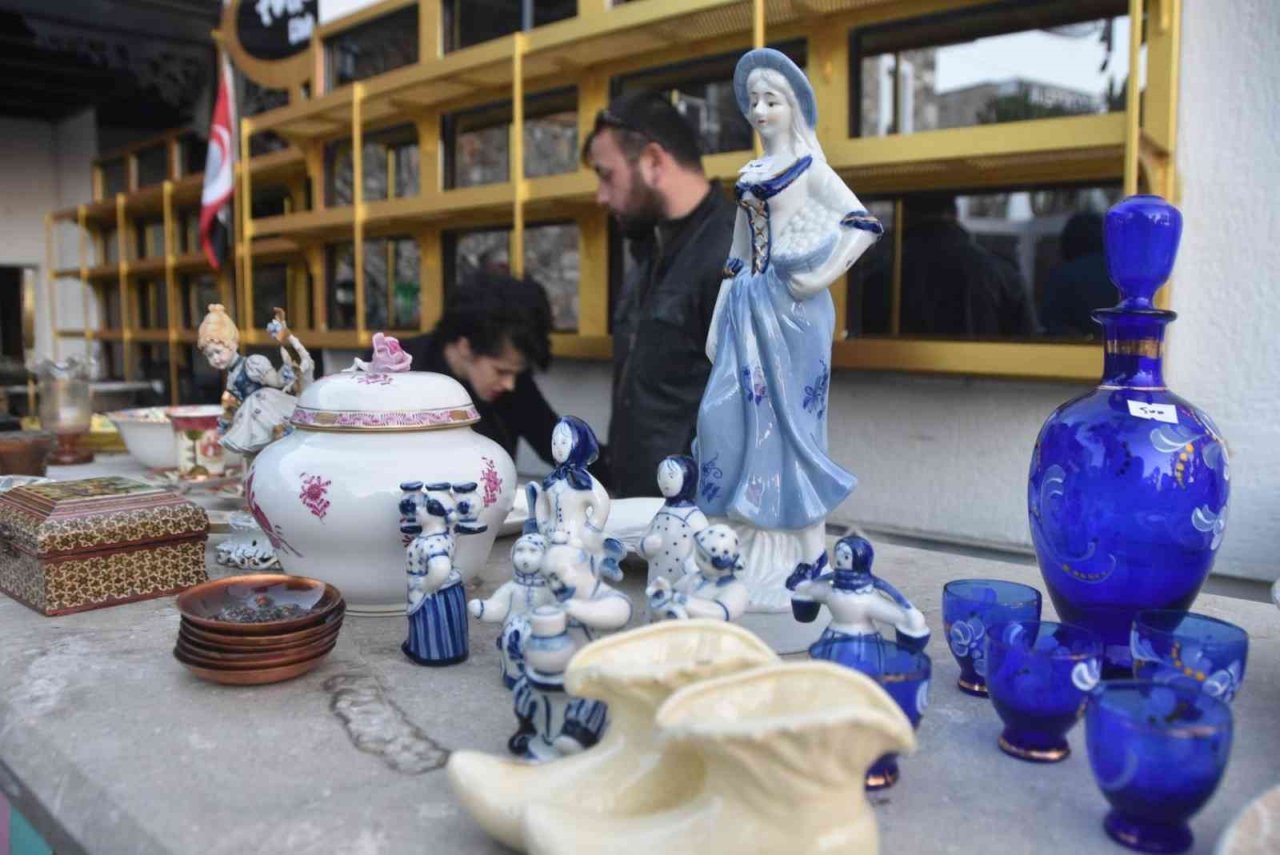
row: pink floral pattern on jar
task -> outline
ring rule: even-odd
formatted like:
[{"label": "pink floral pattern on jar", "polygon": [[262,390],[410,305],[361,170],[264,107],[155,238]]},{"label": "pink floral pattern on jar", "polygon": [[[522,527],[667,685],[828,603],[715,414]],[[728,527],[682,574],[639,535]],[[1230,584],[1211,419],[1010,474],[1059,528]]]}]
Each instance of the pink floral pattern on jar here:
[{"label": "pink floral pattern on jar", "polygon": [[391,374],[377,373],[360,373],[356,375],[356,382],[363,385],[373,385],[386,386],[393,384],[393,378]]},{"label": "pink floral pattern on jar", "polygon": [[327,497],[327,493],[332,481],[323,479],[320,475],[308,475],[302,472],[302,486],[299,494],[299,498],[312,514],[319,519],[323,520],[331,504]]},{"label": "pink floral pattern on jar", "polygon": [[484,488],[483,503],[486,508],[494,504],[501,494],[503,484],[502,477],[498,474],[494,460],[489,457],[482,457],[484,468],[481,475],[481,482]]}]

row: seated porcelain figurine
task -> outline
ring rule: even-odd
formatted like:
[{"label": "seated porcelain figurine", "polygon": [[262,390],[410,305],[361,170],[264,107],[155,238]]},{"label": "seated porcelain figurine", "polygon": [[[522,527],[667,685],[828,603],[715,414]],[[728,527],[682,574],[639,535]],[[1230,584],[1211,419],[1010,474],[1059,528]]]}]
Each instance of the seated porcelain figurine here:
[{"label": "seated porcelain figurine", "polygon": [[266,328],[280,345],[282,364],[277,371],[267,357],[256,354],[245,357],[239,354],[239,329],[221,304],[210,304],[198,332],[198,347],[213,368],[226,371],[226,387],[221,399],[223,414],[219,422],[222,446],[234,452],[250,457],[285,433],[299,394],[314,378],[314,363],[308,351],[288,328],[283,310],[275,307],[274,318]]},{"label": "seated porcelain figurine", "polygon": [[803,622],[810,622],[816,618],[819,605],[826,604],[833,618],[820,640],[854,637],[870,639],[880,637],[877,621],[895,627],[897,643],[914,650],[922,650],[931,636],[921,611],[915,607],[891,584],[873,575],[871,571],[874,554],[871,544],[860,536],[847,536],[838,540],[833,551],[835,570],[815,580],[802,581],[796,586],[797,604],[796,617]]},{"label": "seated porcelain figurine", "polygon": [[709,522],[694,501],[697,489],[697,464],[692,458],[684,455],[672,455],[661,461],[657,471],[657,484],[666,501],[651,522],[639,546],[639,554],[648,561],[648,582],[651,587],[660,577],[674,583],[686,575],[697,571],[694,561],[694,535],[706,528]]},{"label": "seated porcelain figurine", "polygon": [[[629,622],[632,612],[631,602],[625,594],[613,588],[598,574],[588,553],[581,547],[570,543],[567,532],[558,531],[553,536],[539,569],[564,613],[566,637],[576,650],[596,639],[621,629]],[[606,722],[605,706],[602,702],[570,697],[566,702],[566,723],[563,728],[565,741],[557,750],[562,754],[589,747],[599,738]],[[514,700],[519,729],[509,742],[510,751],[522,756],[527,754],[529,737],[536,731],[535,717],[539,708],[535,701],[536,685],[531,685],[529,649],[525,646],[526,673],[519,678],[514,688]],[[531,676],[535,684],[539,681],[536,674]]]},{"label": "seated porcelain figurine", "polygon": [[408,585],[408,636],[401,649],[409,659],[421,665],[439,666],[465,661],[469,652],[465,595],[461,575],[453,566],[456,536],[483,532],[487,527],[476,522],[481,506],[474,495],[477,484],[422,483],[414,481],[400,484],[404,495],[399,504],[401,533],[414,536],[406,548]]},{"label": "seated porcelain figurine", "polygon": [[546,540],[538,533],[522,535],[514,544],[511,551],[513,579],[503,584],[489,599],[472,599],[467,606],[472,617],[488,623],[503,622],[503,629],[496,642],[500,653],[501,675],[504,686],[510,690],[523,672],[523,647],[530,634],[530,613],[540,606],[555,604],[557,601],[547,581],[538,571],[547,547]]},{"label": "seated porcelain figurine", "polygon": [[515,710],[521,726],[508,745],[512,751],[527,759],[540,762],[578,753],[596,744],[605,728],[608,708],[604,702],[569,696],[564,687],[564,673],[569,661],[581,646],[568,633],[568,618],[564,609],[556,606],[540,606],[529,617],[531,632],[525,643],[523,672],[514,692]]},{"label": "seated porcelain figurine", "polygon": [[600,482],[586,469],[598,457],[599,445],[593,431],[587,423],[574,416],[563,416],[552,432],[552,454],[557,466],[540,485],[529,484],[530,520],[525,530],[534,529],[549,539],[557,532],[567,534],[567,542],[586,550],[599,574],[614,581],[622,579],[617,563],[625,554],[625,548],[618,540],[605,537],[604,530],[609,514],[610,497]]},{"label": "seated porcelain figurine", "polygon": [[693,558],[697,570],[673,581],[665,577],[659,577],[646,590],[653,620],[698,618],[731,621],[739,619],[746,610],[750,597],[749,589],[735,575],[742,566],[737,535],[729,526],[720,524],[707,527],[694,536],[695,548]]}]

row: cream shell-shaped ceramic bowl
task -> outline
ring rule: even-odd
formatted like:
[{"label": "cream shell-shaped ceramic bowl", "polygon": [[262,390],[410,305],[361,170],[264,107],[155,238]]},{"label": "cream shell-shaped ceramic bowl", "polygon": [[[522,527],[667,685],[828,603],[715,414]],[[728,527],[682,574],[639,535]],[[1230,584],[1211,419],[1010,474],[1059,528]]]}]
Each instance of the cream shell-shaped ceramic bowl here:
[{"label": "cream shell-shaped ceramic bowl", "polygon": [[293,432],[267,446],[253,462],[245,484],[246,502],[271,540],[284,571],[330,582],[342,591],[351,614],[404,614],[406,600],[405,537],[398,529],[402,481],[476,483],[474,497],[483,507],[479,521],[488,527],[483,533],[458,537],[454,565],[466,579],[483,566],[497,533],[513,502],[516,484],[515,465],[502,447],[471,429],[479,417],[463,386],[448,376],[426,372],[370,372],[356,370],[327,375],[303,391],[291,420]]}]

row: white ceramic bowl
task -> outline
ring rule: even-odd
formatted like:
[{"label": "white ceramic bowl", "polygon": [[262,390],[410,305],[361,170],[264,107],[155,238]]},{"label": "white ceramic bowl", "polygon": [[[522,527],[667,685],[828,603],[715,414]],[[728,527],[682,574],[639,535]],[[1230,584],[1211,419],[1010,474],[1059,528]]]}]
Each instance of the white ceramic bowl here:
[{"label": "white ceramic bowl", "polygon": [[152,469],[171,469],[177,466],[176,437],[165,407],[145,407],[117,411],[106,414],[119,432],[130,454],[143,465]]}]

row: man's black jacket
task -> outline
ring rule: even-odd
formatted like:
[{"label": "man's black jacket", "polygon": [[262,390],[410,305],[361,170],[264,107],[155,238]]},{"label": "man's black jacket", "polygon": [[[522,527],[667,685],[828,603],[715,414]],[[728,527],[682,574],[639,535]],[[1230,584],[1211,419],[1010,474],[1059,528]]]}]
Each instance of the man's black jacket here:
[{"label": "man's black jacket", "polygon": [[736,208],[714,183],[706,197],[688,217],[659,225],[651,237],[637,242],[632,248],[637,264],[625,280],[613,321],[614,367],[612,410],[608,444],[613,496],[657,495],[656,468],[666,455],[689,452],[695,432],[698,407],[712,366],[705,355],[705,344],[731,242]]}]

